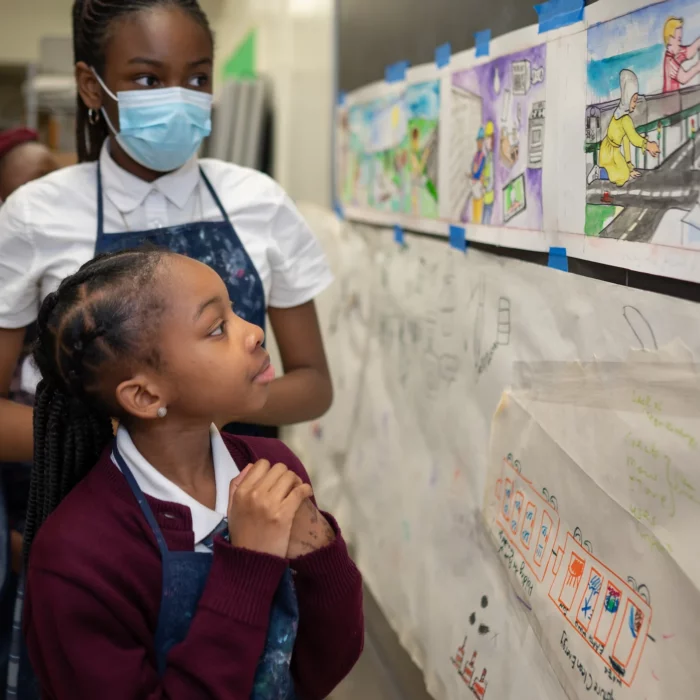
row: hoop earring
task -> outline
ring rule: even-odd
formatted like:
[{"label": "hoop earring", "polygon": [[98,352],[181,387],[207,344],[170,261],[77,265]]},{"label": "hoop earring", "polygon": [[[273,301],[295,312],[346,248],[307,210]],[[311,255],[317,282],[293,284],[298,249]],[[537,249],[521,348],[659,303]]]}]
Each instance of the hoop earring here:
[{"label": "hoop earring", "polygon": [[94,109],[90,108],[88,111],[88,120],[89,124],[93,126],[97,124],[100,120],[100,113]]}]

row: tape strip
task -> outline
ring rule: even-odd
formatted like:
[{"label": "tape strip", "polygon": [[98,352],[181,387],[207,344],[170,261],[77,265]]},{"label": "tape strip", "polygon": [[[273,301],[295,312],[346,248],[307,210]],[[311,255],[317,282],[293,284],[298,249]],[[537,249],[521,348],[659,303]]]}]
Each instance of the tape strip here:
[{"label": "tape strip", "polygon": [[582,21],[584,17],[584,0],[549,0],[549,2],[544,3],[534,6],[539,18],[539,33],[547,32]]},{"label": "tape strip", "polygon": [[464,227],[454,225],[450,225],[449,230],[449,245],[453,248],[465,253],[467,248],[466,232]]},{"label": "tape strip", "polygon": [[560,247],[550,247],[549,251],[548,266],[551,268],[563,271],[568,273],[568,261],[566,248]]},{"label": "tape strip", "polygon": [[343,220],[345,219],[344,210],[341,204],[337,201],[334,204],[334,211],[336,215],[337,215],[339,219]]},{"label": "tape strip", "polygon": [[404,231],[402,227],[398,225],[394,225],[394,239],[396,243],[402,246],[405,245],[405,240]]},{"label": "tape strip", "polygon": [[489,56],[490,50],[491,30],[489,29],[474,33],[475,38],[476,57]]},{"label": "tape strip", "polygon": [[406,72],[410,65],[408,61],[401,61],[385,67],[385,80],[389,83],[402,82],[406,77]]},{"label": "tape strip", "polygon": [[449,42],[437,47],[435,51],[435,62],[438,68],[442,68],[446,66],[450,63],[451,59],[451,45]]},{"label": "tape strip", "polygon": [[337,98],[337,105],[341,107],[345,105],[346,101],[347,95],[346,93],[342,91],[338,93]]}]

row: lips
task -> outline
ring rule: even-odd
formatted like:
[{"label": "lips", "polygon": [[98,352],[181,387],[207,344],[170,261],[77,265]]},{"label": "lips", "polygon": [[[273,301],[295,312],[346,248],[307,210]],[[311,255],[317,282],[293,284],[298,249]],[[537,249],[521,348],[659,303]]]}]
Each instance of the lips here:
[{"label": "lips", "polygon": [[259,384],[268,384],[275,379],[275,370],[267,356],[260,369],[253,379],[253,382]]}]

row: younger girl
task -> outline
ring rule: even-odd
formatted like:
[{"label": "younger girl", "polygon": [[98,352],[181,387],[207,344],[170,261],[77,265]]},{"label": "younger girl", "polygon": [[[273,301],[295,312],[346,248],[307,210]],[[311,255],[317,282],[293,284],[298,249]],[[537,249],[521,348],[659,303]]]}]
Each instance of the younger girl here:
[{"label": "younger girl", "polygon": [[[260,330],[233,312],[225,284],[214,271],[197,261],[157,249],[125,251],[96,258],[67,279],[44,302],[39,313],[34,357],[42,375],[35,404],[35,458],[25,539],[28,566],[23,627],[30,658],[44,698],[82,700],[168,699],[173,700],[324,699],[355,664],[364,643],[360,577],[333,518],[316,510],[304,466],[281,442],[272,439],[224,435],[213,426],[222,415],[246,416],[264,408],[274,376]],[[118,436],[113,440],[111,416],[119,419]]]}]

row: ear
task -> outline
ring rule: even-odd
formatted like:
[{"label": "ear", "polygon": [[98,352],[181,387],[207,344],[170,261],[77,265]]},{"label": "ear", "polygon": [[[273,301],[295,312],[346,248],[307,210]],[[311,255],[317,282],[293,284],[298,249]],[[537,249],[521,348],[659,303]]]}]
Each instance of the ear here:
[{"label": "ear", "polygon": [[139,375],[121,383],[117,386],[115,394],[118,405],[130,415],[143,420],[158,419],[158,410],[163,407],[167,407],[167,402],[158,385],[143,375]]},{"label": "ear", "polygon": [[103,101],[102,89],[91,68],[84,62],[78,62],[75,66],[75,75],[79,94],[87,107],[94,110],[98,110],[102,107]]}]

